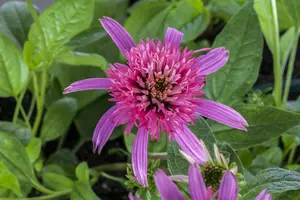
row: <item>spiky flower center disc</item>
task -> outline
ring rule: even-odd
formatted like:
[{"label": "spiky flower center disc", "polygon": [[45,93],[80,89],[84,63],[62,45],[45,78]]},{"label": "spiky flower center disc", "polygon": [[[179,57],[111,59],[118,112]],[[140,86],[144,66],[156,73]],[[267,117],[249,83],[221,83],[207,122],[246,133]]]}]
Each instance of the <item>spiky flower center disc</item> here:
[{"label": "spiky flower center disc", "polygon": [[218,165],[213,163],[207,163],[201,167],[203,175],[203,177],[207,187],[213,187],[211,188],[215,191],[219,190],[218,189],[223,176],[225,169]]}]

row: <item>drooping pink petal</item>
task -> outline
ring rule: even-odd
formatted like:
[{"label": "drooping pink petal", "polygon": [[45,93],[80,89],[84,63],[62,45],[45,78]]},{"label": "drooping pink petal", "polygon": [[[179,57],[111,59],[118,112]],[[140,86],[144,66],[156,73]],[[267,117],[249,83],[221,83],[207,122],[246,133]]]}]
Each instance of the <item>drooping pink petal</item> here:
[{"label": "drooping pink petal", "polygon": [[155,182],[158,190],[161,196],[162,200],[184,200],[184,196],[182,195],[177,187],[164,172],[160,169],[158,169],[158,170],[155,174],[154,179],[155,177]]},{"label": "drooping pink petal", "polygon": [[131,48],[136,46],[133,39],[132,38],[128,32],[116,21],[111,18],[107,17],[102,17],[104,18],[100,19],[99,20],[103,27],[106,31],[111,37],[120,50],[124,55],[126,57],[128,56],[128,52],[129,54]]},{"label": "drooping pink petal", "polygon": [[249,125],[246,120],[237,112],[231,108],[223,104],[216,102],[204,99],[201,99],[201,100],[195,110],[199,114],[203,116],[211,119],[234,128],[242,130],[248,130],[244,127]]},{"label": "drooping pink petal", "polygon": [[73,83],[65,89],[63,93],[66,94],[79,91],[90,90],[106,90],[110,88],[112,84],[111,80],[108,78],[90,78],[88,79],[81,80]]},{"label": "drooping pink petal", "polygon": [[256,200],[272,200],[272,197],[269,193],[267,189],[264,189],[256,198]]},{"label": "drooping pink petal", "polygon": [[173,28],[168,27],[168,28],[165,35],[164,42],[166,44],[170,44],[174,47],[179,47],[183,37],[183,33],[182,33],[177,30]]},{"label": "drooping pink petal", "polygon": [[118,110],[118,108],[117,106],[113,106],[102,116],[97,125],[94,131],[92,142],[93,142],[93,150],[95,153],[98,148],[98,153],[99,155],[103,147],[109,138],[117,124],[117,122],[112,120],[111,117],[114,112]]},{"label": "drooping pink petal", "polygon": [[189,189],[191,197],[192,200],[209,200],[209,198],[207,195],[207,189],[204,181],[199,168],[197,164],[196,163],[192,165],[190,165],[189,170]]},{"label": "drooping pink petal", "polygon": [[184,125],[184,128],[174,134],[174,138],[182,150],[192,158],[194,159],[196,163],[201,164],[205,163],[207,160],[206,154],[204,149],[199,140],[192,132],[189,128]]},{"label": "drooping pink petal", "polygon": [[220,186],[218,192],[218,200],[237,200],[238,193],[238,189],[237,180],[235,176],[229,171],[225,171],[224,175],[220,184]]},{"label": "drooping pink petal", "polygon": [[224,49],[225,48],[217,48],[215,49],[214,49],[208,53],[197,58],[196,59],[192,67],[200,67],[200,75],[205,76],[217,71],[218,70],[225,65],[228,60],[229,56],[229,51]]},{"label": "drooping pink petal", "polygon": [[139,127],[138,131],[135,138],[132,149],[132,166],[134,174],[138,182],[145,188],[148,186],[147,172],[148,162],[148,157],[147,159],[148,153],[148,132],[145,127]]},{"label": "drooping pink petal", "polygon": [[134,195],[130,192],[128,196],[129,198],[129,200],[141,200],[141,199],[134,196],[132,196]]}]

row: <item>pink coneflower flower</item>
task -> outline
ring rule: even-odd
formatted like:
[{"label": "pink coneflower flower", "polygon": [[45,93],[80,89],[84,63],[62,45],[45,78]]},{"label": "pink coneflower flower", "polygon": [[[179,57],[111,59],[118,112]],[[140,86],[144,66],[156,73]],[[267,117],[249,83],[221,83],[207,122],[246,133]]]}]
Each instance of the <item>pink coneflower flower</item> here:
[{"label": "pink coneflower flower", "polygon": [[238,113],[229,107],[222,104],[201,98],[205,93],[200,90],[205,84],[205,77],[221,68],[227,62],[229,52],[223,48],[215,48],[205,55],[197,57],[192,56],[197,52],[206,51],[211,49],[203,49],[194,51],[190,51],[186,48],[182,50],[179,46],[183,37],[182,33],[172,28],[168,28],[163,42],[148,39],[136,45],[130,35],[119,23],[108,17],[104,17],[99,21],[127,59],[127,63],[123,64],[115,63],[110,65],[110,69],[106,70],[107,78],[92,78],[75,82],[65,89],[64,93],[66,94],[78,91],[89,90],[108,90],[112,97],[110,100],[116,102],[116,105],[109,109],[102,117],[98,123],[94,132],[93,138],[94,150],[100,152],[116,126],[126,123],[125,133],[129,134],[134,125],[138,127],[138,131],[133,146],[132,159],[133,171],[138,181],[142,186],[147,187],[147,157],[148,133],[150,133],[151,139],[157,138],[159,140],[160,132],[166,132],[170,139],[175,139],[182,149],[193,158],[196,162],[201,163],[206,161],[205,154],[197,138],[186,125],[192,123],[200,115],[207,117],[237,129],[246,130],[244,126],[248,125],[245,119]]},{"label": "pink coneflower flower", "polygon": [[[236,177],[229,171],[225,172],[220,185],[219,189],[214,193],[211,188],[207,188],[204,181],[199,168],[197,164],[194,164],[189,167],[188,181],[189,185],[189,189],[190,195],[192,200],[212,200],[216,199],[221,200],[237,200],[238,194],[238,186]],[[185,199],[175,184],[171,180],[162,170],[158,170],[155,175],[155,182],[158,190],[161,196],[162,200],[183,200]],[[272,197],[265,188],[256,198],[256,200],[272,200]]]}]

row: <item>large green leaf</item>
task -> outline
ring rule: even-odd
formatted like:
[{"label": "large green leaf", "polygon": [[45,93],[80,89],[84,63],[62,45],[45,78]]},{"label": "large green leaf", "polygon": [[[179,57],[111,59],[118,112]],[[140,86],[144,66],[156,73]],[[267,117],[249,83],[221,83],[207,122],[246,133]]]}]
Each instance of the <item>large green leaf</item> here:
[{"label": "large green leaf", "polygon": [[25,180],[35,181],[35,177],[34,173],[33,168],[27,155],[24,146],[14,137],[7,133],[0,132],[0,162],[4,164],[10,171],[18,177],[18,179]]},{"label": "large green leaf", "polygon": [[232,18],[220,34],[219,34],[214,42],[213,47],[224,47],[230,51],[229,59],[226,65],[216,72],[208,76],[207,83],[207,90],[212,99],[228,104],[232,104],[243,97],[253,85],[257,79],[261,60],[263,44],[263,40],[257,17],[255,12],[253,9],[253,2],[249,2],[236,14]]},{"label": "large green leaf", "polygon": [[225,0],[227,1],[221,0],[211,0],[211,2],[209,6],[210,10],[214,15],[222,18],[227,21],[235,14],[237,13],[242,5],[245,1],[246,0]]},{"label": "large green leaf", "polygon": [[237,108],[237,110],[247,121],[249,125],[247,128],[247,132],[231,128],[221,124],[213,123],[212,127],[214,134],[219,141],[225,141],[229,143],[234,149],[245,149],[250,147],[255,146],[280,136],[295,126],[300,125],[300,115],[275,108],[276,107],[261,106],[249,105],[245,105]]},{"label": "large green leaf", "polygon": [[79,66],[93,66],[98,67],[103,70],[107,69],[108,65],[107,60],[106,62],[105,58],[100,55],[96,54],[92,54],[79,52],[65,52],[58,56],[57,61],[65,64]]},{"label": "large green leaf", "polygon": [[285,30],[286,30],[291,27],[292,27],[292,22],[289,15],[287,9],[286,11],[284,4],[283,6],[282,0],[276,0],[276,4],[278,16],[278,20],[279,26],[280,31]]},{"label": "large green leaf", "polygon": [[300,198],[300,190],[295,190],[293,191],[289,191],[282,193],[273,195],[272,198],[274,200],[299,200]]},{"label": "large green leaf", "polygon": [[270,193],[272,194],[284,192],[292,190],[296,190],[300,189],[300,173],[294,172],[295,171],[286,170],[278,168],[270,168],[265,170],[264,170],[257,174],[257,175],[253,180],[249,181],[247,185],[243,187],[240,193],[242,196],[239,200],[250,200],[255,199],[255,198],[263,189],[267,188]]},{"label": "large green leaf", "polygon": [[300,1],[296,0],[281,0],[282,5],[284,6],[294,26],[297,27],[297,28],[299,32],[300,24]]},{"label": "large green leaf", "polygon": [[[168,145],[168,168],[171,174],[188,174],[188,170],[189,166],[188,162],[185,160],[179,152],[179,147],[175,141],[174,141]],[[209,151],[211,155],[214,155],[213,150],[213,144],[217,142],[216,141],[212,132],[206,121],[202,118],[200,118],[200,119],[196,121],[195,125],[190,127],[192,131],[198,138],[203,140]]]},{"label": "large green leaf", "polygon": [[2,163],[0,161],[0,187],[1,187],[12,190],[16,195],[21,196],[22,196],[20,188],[20,185],[18,180],[15,175],[11,173],[9,169]]},{"label": "large green leaf", "polygon": [[30,142],[26,148],[27,149],[25,149],[31,163],[33,164],[38,159],[40,155],[42,142],[40,138],[33,137]]},{"label": "large green leaf", "polygon": [[100,199],[93,191],[91,187],[87,182],[83,181],[76,181],[71,194],[71,200],[100,200]]},{"label": "large green leaf", "polygon": [[10,122],[4,121],[0,121],[0,132],[6,132],[11,134],[17,138],[18,138],[21,143],[25,146],[27,146],[29,143],[31,139],[31,130],[26,127],[25,127],[21,125]]},{"label": "large green leaf", "polygon": [[[23,46],[26,41],[27,41],[28,35],[29,30],[34,21],[29,10],[28,6],[25,2],[15,1],[8,1],[3,4],[0,9],[0,19],[2,16],[3,20],[2,22],[1,20],[1,25],[7,26],[8,32],[12,34],[7,37],[11,36],[15,38],[20,46]],[[0,30],[1,32],[6,29],[1,28]],[[39,12],[37,8],[35,6],[36,12]],[[3,32],[6,34],[8,33]]]},{"label": "large green leaf", "polygon": [[20,92],[27,84],[28,79],[29,75],[29,71],[28,68],[24,62],[21,52],[17,48],[13,42],[4,35],[0,34],[0,96],[5,97],[12,96],[17,97]]},{"label": "large green leaf", "polygon": [[43,176],[42,176],[44,184],[53,189],[56,190],[60,191],[61,190],[67,190],[72,188],[74,184],[74,182],[70,179],[62,175],[50,172],[43,173]]},{"label": "large green leaf", "polygon": [[75,99],[67,97],[65,97],[53,103],[48,109],[48,110],[45,115],[41,132],[41,139],[45,142],[56,139],[57,138],[64,135],[67,131],[72,122],[77,110],[77,103]]},{"label": "large green leaf", "polygon": [[[41,68],[49,65],[53,61],[56,56],[61,53],[64,44],[68,41],[74,36],[84,30],[88,28],[92,20],[93,16],[94,4],[94,0],[80,0],[76,1],[72,0],[58,0],[52,4],[40,15],[39,19],[43,29],[44,34],[46,41],[47,49],[44,49],[43,46],[41,34],[36,23],[33,24],[31,28],[28,36],[29,42],[26,43],[25,47],[25,51],[31,52],[31,56],[33,60],[29,64],[31,69],[36,69]],[[45,58],[45,50],[47,55],[48,58]],[[40,62],[45,61],[47,62]]]},{"label": "large green leaf", "polygon": [[273,56],[277,56],[277,54],[279,50],[279,34],[278,19],[275,0],[254,0],[254,8],[258,16],[262,31],[265,37],[267,43],[273,55]]}]

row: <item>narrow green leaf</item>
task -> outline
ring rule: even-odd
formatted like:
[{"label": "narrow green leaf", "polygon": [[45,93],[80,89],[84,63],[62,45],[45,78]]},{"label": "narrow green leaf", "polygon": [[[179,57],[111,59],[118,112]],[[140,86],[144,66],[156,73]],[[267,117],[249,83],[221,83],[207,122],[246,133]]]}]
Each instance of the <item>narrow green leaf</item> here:
[{"label": "narrow green leaf", "polygon": [[20,189],[20,185],[18,180],[14,174],[10,172],[10,171],[4,164],[0,162],[0,187],[3,187],[12,190],[16,195],[21,196],[22,196],[21,190]]},{"label": "narrow green leaf", "polygon": [[300,2],[297,0],[281,0],[282,5],[284,6],[293,24],[297,29],[299,32],[300,24]]},{"label": "narrow green leaf", "polygon": [[[74,36],[84,30],[88,28],[92,20],[93,16],[94,4],[94,0],[82,0],[78,1],[68,0],[58,0],[52,4],[40,15],[39,19],[43,29],[44,34],[46,41],[47,49],[43,49],[42,38],[39,30],[36,23],[33,24],[29,32],[28,38],[34,47],[33,50],[32,61],[30,65],[31,69],[36,69],[41,68],[46,66],[54,60],[54,58],[62,52],[63,45],[67,42]],[[44,56],[44,51],[48,52],[47,53],[48,61]],[[46,62],[46,64],[40,62],[42,61]],[[25,52],[27,46],[25,44]]]},{"label": "narrow green leaf", "polygon": [[248,105],[237,107],[237,111],[246,119],[249,124],[249,127],[247,127],[247,132],[231,128],[224,125],[213,123],[212,127],[214,134],[219,141],[226,141],[236,150],[240,149],[244,149],[261,144],[277,137],[278,137],[286,132],[291,129],[291,128],[300,124],[300,115],[275,108],[275,107]]},{"label": "narrow green leaf", "polygon": [[72,188],[74,184],[74,182],[70,179],[62,175],[50,172],[47,172],[42,175],[42,176],[44,184],[53,189],[59,191],[67,190]]},{"label": "narrow green leaf", "polygon": [[93,191],[89,184],[83,181],[76,181],[71,194],[71,200],[100,200],[100,199]]},{"label": "narrow green leaf", "polygon": [[219,34],[214,42],[213,47],[224,47],[230,51],[229,59],[226,65],[216,72],[208,76],[207,83],[207,87],[208,93],[212,99],[231,105],[237,101],[241,100],[248,91],[253,86],[257,79],[261,60],[263,45],[263,40],[257,17],[255,12],[253,9],[253,2],[248,2],[237,14],[233,16],[221,33]]},{"label": "narrow green leaf", "polygon": [[[280,59],[283,66],[285,66],[287,62],[289,55],[290,54],[293,43],[295,36],[294,37],[295,32],[295,28],[293,27],[290,28],[284,33],[285,34],[281,36],[280,41]],[[281,70],[284,71],[284,69]]]},{"label": "narrow green leaf", "polygon": [[79,164],[76,168],[76,174],[77,178],[81,181],[84,181],[88,183],[89,181],[89,170],[88,166],[86,162],[83,162]]},{"label": "narrow green leaf", "polygon": [[17,179],[34,181],[35,179],[33,168],[27,155],[24,146],[14,137],[7,133],[0,132],[0,162],[4,164],[10,171],[18,177],[19,178]]},{"label": "narrow green leaf", "polygon": [[72,122],[72,121],[75,116],[77,109],[77,103],[75,99],[67,97],[65,97],[53,103],[48,109],[48,110],[45,115],[41,132],[41,138],[43,142],[45,142],[56,139],[57,138],[64,135],[67,131]]},{"label": "narrow green leaf", "polygon": [[29,75],[29,71],[28,68],[24,62],[21,52],[17,48],[13,42],[4,35],[0,34],[0,96],[5,97],[12,96],[17,97],[20,92],[27,84],[28,79]]},{"label": "narrow green leaf", "polygon": [[254,8],[258,16],[262,31],[265,37],[267,43],[274,57],[277,56],[277,51],[279,51],[279,33],[278,20],[276,6],[275,0],[254,0]]},{"label": "narrow green leaf", "polygon": [[284,192],[292,190],[296,190],[300,189],[300,174],[296,172],[288,170],[286,170],[278,168],[270,168],[265,170],[264,170],[257,174],[255,178],[253,180],[249,181],[247,185],[241,189],[240,194],[243,196],[239,199],[242,200],[248,200],[255,199],[255,198],[263,189],[267,188],[270,193],[272,194]]},{"label": "narrow green leaf", "polygon": [[41,148],[42,142],[40,138],[33,137],[35,138],[32,138],[30,142],[26,148],[27,149],[25,149],[31,163],[33,164],[39,157],[41,150]]},{"label": "narrow green leaf", "polygon": [[[4,22],[14,38],[17,40],[18,44],[22,47],[27,40],[28,38],[28,34],[30,27],[33,23],[34,21],[29,10],[27,5],[26,2],[14,1],[8,1],[3,4],[0,9],[0,17],[3,17]],[[35,7],[36,12],[40,13],[37,7]],[[1,33],[3,29],[0,29]]]},{"label": "narrow green leaf", "polygon": [[[188,174],[188,170],[189,166],[188,162],[185,160],[179,152],[179,147],[176,142],[173,141],[173,142],[168,145],[168,168],[171,174],[177,175],[180,174]],[[213,144],[217,142],[216,141],[212,132],[209,126],[206,121],[202,118],[200,118],[200,119],[196,121],[195,125],[190,127],[192,131],[199,139],[203,140],[208,149],[209,153],[213,156],[214,155],[213,150]]]},{"label": "narrow green leaf", "polygon": [[11,134],[17,138],[24,146],[27,146],[29,143],[31,139],[31,130],[19,124],[15,124],[11,122],[4,121],[0,121],[0,132],[6,132]]},{"label": "narrow green leaf", "polygon": [[79,52],[66,52],[61,54],[60,54],[57,59],[57,61],[65,64],[79,66],[93,66],[98,67],[103,70],[107,69],[108,65],[108,64],[105,58],[100,55],[96,54],[92,54]]}]

